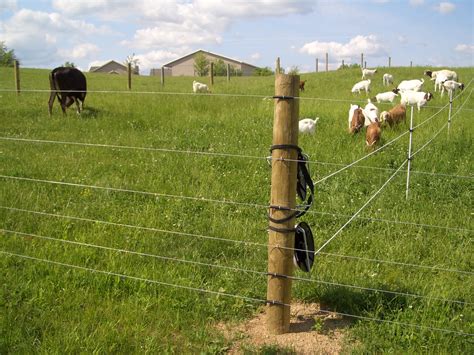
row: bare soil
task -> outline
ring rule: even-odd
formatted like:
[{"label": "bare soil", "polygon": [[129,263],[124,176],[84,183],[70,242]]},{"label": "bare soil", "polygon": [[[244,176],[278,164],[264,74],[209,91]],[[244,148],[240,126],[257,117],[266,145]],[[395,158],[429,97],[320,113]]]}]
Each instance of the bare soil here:
[{"label": "bare soil", "polygon": [[268,333],[266,325],[266,308],[263,308],[257,316],[243,323],[237,324],[219,324],[218,328],[232,345],[228,352],[230,354],[239,354],[243,353],[245,349],[251,349],[260,348],[264,346],[276,346],[282,349],[292,350],[297,354],[337,354],[341,353],[345,333],[351,322],[338,315],[320,311],[320,305],[316,303],[307,304],[298,302],[291,304],[290,333],[279,335],[275,335]]}]

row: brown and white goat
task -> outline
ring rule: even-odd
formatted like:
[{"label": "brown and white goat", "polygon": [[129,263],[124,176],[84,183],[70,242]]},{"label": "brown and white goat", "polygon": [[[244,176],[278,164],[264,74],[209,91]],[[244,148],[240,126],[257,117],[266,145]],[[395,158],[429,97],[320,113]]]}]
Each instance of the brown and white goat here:
[{"label": "brown and white goat", "polygon": [[387,123],[390,127],[403,121],[404,123],[406,120],[406,106],[402,104],[398,104],[388,111],[383,111],[380,115],[380,121],[383,123]]},{"label": "brown and white goat", "polygon": [[359,131],[363,126],[364,128],[365,115],[364,117],[363,111],[361,107],[357,105],[351,105],[349,112],[349,131],[351,134],[359,132]]},{"label": "brown and white goat", "polygon": [[367,128],[366,133],[366,144],[368,148],[371,148],[380,141],[381,134],[381,130],[380,123],[378,119],[374,119],[376,120],[370,124]]}]

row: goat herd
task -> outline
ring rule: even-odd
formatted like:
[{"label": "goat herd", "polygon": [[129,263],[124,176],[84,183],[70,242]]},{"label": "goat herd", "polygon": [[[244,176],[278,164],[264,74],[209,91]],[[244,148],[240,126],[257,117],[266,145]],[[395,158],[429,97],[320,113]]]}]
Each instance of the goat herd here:
[{"label": "goat herd", "polygon": [[[348,120],[349,128],[349,132],[352,134],[359,132],[363,127],[366,127],[366,145],[371,148],[380,141],[381,131],[382,124],[392,127],[398,123],[406,121],[406,105],[416,106],[418,110],[434,97],[431,92],[425,92],[421,91],[425,80],[423,79],[404,80],[393,90],[377,94],[372,99],[368,99],[368,103],[363,108],[358,105],[350,105]],[[431,78],[434,83],[434,91],[439,90],[442,97],[446,90],[450,96],[458,89],[463,90],[465,85],[457,81],[457,73],[450,70],[445,69],[437,71],[426,70],[424,74]],[[362,80],[353,86],[351,92],[354,93],[360,93],[361,91],[370,92],[371,79],[367,77],[372,77],[377,73],[377,69],[370,69],[362,68]],[[319,118],[315,120],[306,118],[299,121],[299,129],[301,133],[314,133],[316,123]],[[379,110],[371,101],[376,101],[377,103],[386,102],[392,103],[400,94],[400,104],[396,105],[388,111],[384,111],[379,114]],[[388,86],[394,83],[393,75],[386,73],[383,76],[383,85]]]}]

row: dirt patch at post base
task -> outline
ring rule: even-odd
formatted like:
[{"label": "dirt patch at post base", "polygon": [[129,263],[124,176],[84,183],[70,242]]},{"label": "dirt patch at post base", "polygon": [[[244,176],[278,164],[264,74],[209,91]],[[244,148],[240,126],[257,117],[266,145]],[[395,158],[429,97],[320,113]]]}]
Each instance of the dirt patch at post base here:
[{"label": "dirt patch at post base", "polygon": [[320,305],[316,303],[307,304],[297,302],[291,304],[290,319],[290,329],[289,333],[278,335],[271,334],[267,331],[266,318],[266,308],[262,307],[262,310],[254,318],[239,324],[219,324],[218,328],[232,344],[228,352],[230,354],[242,354],[247,347],[258,348],[265,346],[276,346],[279,348],[294,350],[297,354],[339,354],[342,350],[342,346],[345,333],[351,322],[339,315],[320,310]]}]

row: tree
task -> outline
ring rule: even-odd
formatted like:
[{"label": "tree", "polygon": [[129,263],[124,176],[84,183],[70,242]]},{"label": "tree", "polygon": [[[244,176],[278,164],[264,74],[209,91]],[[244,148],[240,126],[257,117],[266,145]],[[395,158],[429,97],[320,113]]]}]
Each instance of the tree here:
[{"label": "tree", "polygon": [[259,68],[255,69],[254,74],[256,76],[270,76],[274,74],[273,70],[269,67],[265,67],[263,68]]},{"label": "tree", "polygon": [[63,65],[63,67],[70,67],[74,68],[76,67],[74,63],[72,62],[66,61]]},{"label": "tree", "polygon": [[0,66],[7,67],[13,67],[15,62],[13,61],[18,60],[15,54],[13,49],[9,50],[5,44],[4,42],[0,41]]},{"label": "tree", "polygon": [[194,56],[194,69],[195,73],[199,76],[207,76],[209,73],[209,67],[210,63],[206,56],[202,53],[199,53]]},{"label": "tree", "polygon": [[128,55],[124,63],[128,68],[128,66],[129,62],[131,65],[132,73],[139,75],[139,63],[140,61],[137,57],[136,59],[135,53],[132,53],[132,55]]}]

